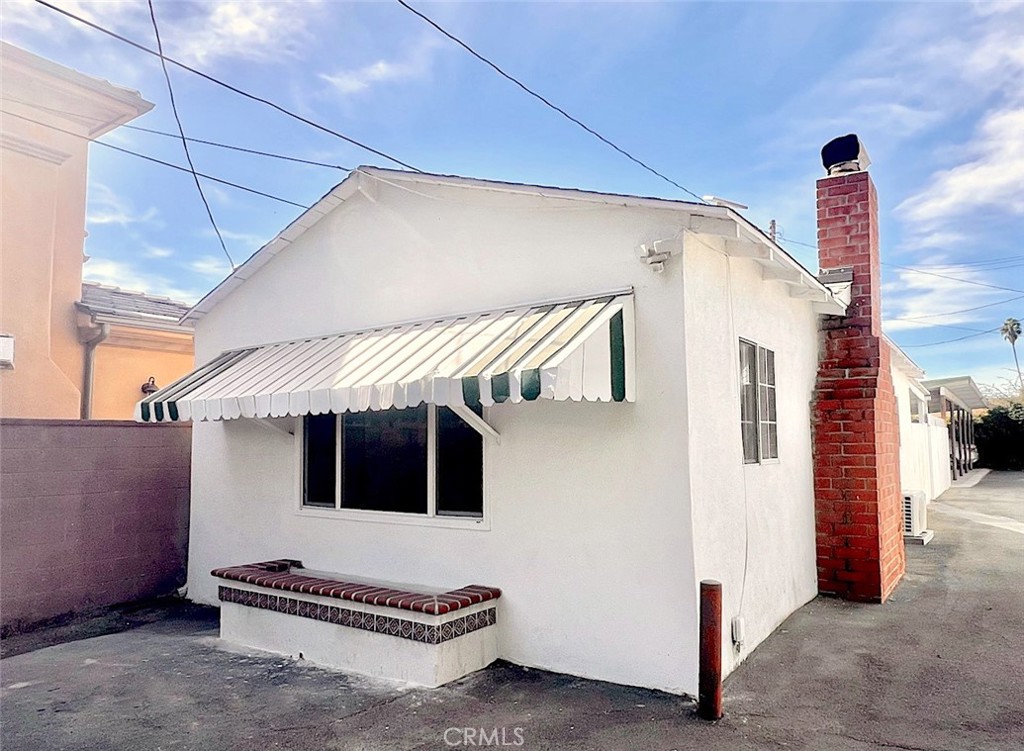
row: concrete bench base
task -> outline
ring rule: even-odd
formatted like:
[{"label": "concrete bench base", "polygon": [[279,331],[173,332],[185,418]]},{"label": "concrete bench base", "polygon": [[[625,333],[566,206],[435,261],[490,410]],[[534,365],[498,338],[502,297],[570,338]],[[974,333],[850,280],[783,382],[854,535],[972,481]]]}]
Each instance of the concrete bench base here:
[{"label": "concrete bench base", "polygon": [[233,580],[229,586],[220,586],[221,614],[221,638],[235,644],[305,659],[326,666],[357,672],[369,676],[399,680],[423,686],[436,687],[485,667],[496,659],[496,600],[485,601],[442,614],[432,614],[296,592],[282,592]]}]

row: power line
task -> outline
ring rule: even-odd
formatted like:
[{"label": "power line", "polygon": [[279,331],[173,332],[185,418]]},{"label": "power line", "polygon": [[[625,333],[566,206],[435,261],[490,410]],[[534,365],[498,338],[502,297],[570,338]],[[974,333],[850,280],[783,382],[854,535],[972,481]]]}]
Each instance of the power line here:
[{"label": "power line", "polygon": [[[350,168],[339,165],[269,152],[187,136],[187,141],[229,150],[309,165],[333,169],[347,172],[352,171]],[[178,139],[177,135],[159,130],[125,124],[118,127],[161,136]]]},{"label": "power line", "polygon": [[796,240],[788,239],[790,238],[785,237],[783,233],[777,232],[779,238],[782,242],[794,245],[798,245],[806,247],[817,250],[818,246],[814,244]]},{"label": "power line", "polygon": [[939,263],[924,263],[918,264],[919,267],[928,268],[936,268],[956,266],[1001,266],[1012,262],[1014,266],[1021,265],[1020,262],[1024,262],[1024,255],[1016,255],[997,258],[974,261],[951,262]]},{"label": "power line", "polygon": [[978,310],[1002,305],[1024,299],[1024,295],[1019,296],[995,302],[958,310],[905,318],[901,319],[907,321],[914,321],[931,318],[948,316],[962,313],[971,312]]},{"label": "power line", "polygon": [[[187,141],[229,150],[309,165],[350,172],[352,168],[330,163],[317,161],[250,148],[192,137],[186,137]],[[84,113],[77,113],[58,108],[50,107],[9,96],[0,96],[0,102],[8,101],[71,118],[85,117]],[[117,128],[131,130],[180,140],[180,136],[169,132],[128,124],[122,124]]]},{"label": "power line", "polygon": [[[897,268],[914,273],[938,277],[972,285],[1013,292],[1019,292],[1024,293],[1024,290],[1012,288],[980,282],[937,272],[929,271],[923,269],[887,262],[881,262],[881,265]],[[781,237],[784,243],[799,245],[810,248],[817,249],[817,246],[813,244]]]},{"label": "power line", "polygon": [[601,141],[646,170],[693,197],[701,203],[706,203],[702,197],[657,170],[633,155],[575,117],[504,70],[499,66],[420,11],[410,5],[404,0],[396,0],[400,5],[435,29],[443,35],[460,46],[480,61],[525,92]]},{"label": "power line", "polygon": [[159,53],[162,70],[165,78],[173,115],[179,131],[181,143],[195,184],[213,229],[233,272],[237,267],[232,258],[217,224],[196,172],[191,156],[188,144],[178,110],[171,80],[163,54],[162,42],[152,0],[147,0],[151,19]]},{"label": "power line", "polygon": [[995,328],[952,339],[934,342],[931,342],[920,344],[900,345],[902,349],[911,348],[927,347],[953,343],[992,333],[1000,330],[1000,326]]},{"label": "power line", "polygon": [[[955,329],[980,333],[986,333],[988,332],[975,328],[955,325],[951,324],[929,323],[921,323],[920,326],[925,327],[939,327]],[[893,321],[916,322],[912,319],[897,317],[887,317],[883,316],[883,323]]]},{"label": "power line", "polygon": [[[86,136],[0,108],[0,113],[18,118],[37,125],[126,154],[182,172],[190,173],[189,169],[135,151],[98,140],[91,139]],[[200,172],[195,172],[199,177],[282,203],[302,209],[307,209],[311,207],[281,197]]]},{"label": "power line", "polygon": [[938,273],[892,263],[882,262],[883,265],[908,271],[914,273],[948,279],[966,284],[1013,292],[1019,292],[1024,293],[1024,290],[995,285],[957,277],[945,274]]},{"label": "power line", "polygon": [[268,106],[294,119],[345,141],[367,151],[415,172],[421,172],[421,170],[386,153],[292,111],[272,101],[246,91],[145,46],[100,25],[43,0],[35,0],[36,3],[114,38],[137,49],[190,72],[235,93]]}]

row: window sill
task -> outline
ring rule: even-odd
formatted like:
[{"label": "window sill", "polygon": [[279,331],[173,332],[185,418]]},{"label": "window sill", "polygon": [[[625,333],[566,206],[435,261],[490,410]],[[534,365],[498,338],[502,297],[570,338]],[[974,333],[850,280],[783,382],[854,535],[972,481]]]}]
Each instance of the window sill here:
[{"label": "window sill", "polygon": [[455,529],[477,531],[490,531],[490,523],[486,518],[472,517],[430,516],[396,512],[364,511],[349,509],[308,508],[302,507],[295,513],[302,517],[321,518],[370,523]]}]

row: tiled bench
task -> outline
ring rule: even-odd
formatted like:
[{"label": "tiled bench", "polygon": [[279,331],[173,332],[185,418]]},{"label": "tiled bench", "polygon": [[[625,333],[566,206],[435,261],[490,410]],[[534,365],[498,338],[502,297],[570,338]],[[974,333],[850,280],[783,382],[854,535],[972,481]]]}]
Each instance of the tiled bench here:
[{"label": "tiled bench", "polygon": [[298,560],[282,559],[215,569],[211,575],[227,581],[218,588],[221,602],[221,638],[245,646],[297,656],[325,665],[428,686],[438,686],[486,666],[497,657],[495,627],[500,589],[475,585],[448,591],[413,590],[363,582],[348,581],[339,576],[306,570]]}]

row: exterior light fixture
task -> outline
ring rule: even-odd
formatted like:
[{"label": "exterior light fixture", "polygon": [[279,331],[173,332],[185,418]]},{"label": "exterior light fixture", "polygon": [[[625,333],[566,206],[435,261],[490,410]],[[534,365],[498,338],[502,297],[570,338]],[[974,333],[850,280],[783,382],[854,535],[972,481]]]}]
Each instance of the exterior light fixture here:
[{"label": "exterior light fixture", "polygon": [[154,393],[160,389],[155,382],[155,377],[151,376],[148,381],[142,384],[141,389],[141,393],[148,395]]}]

